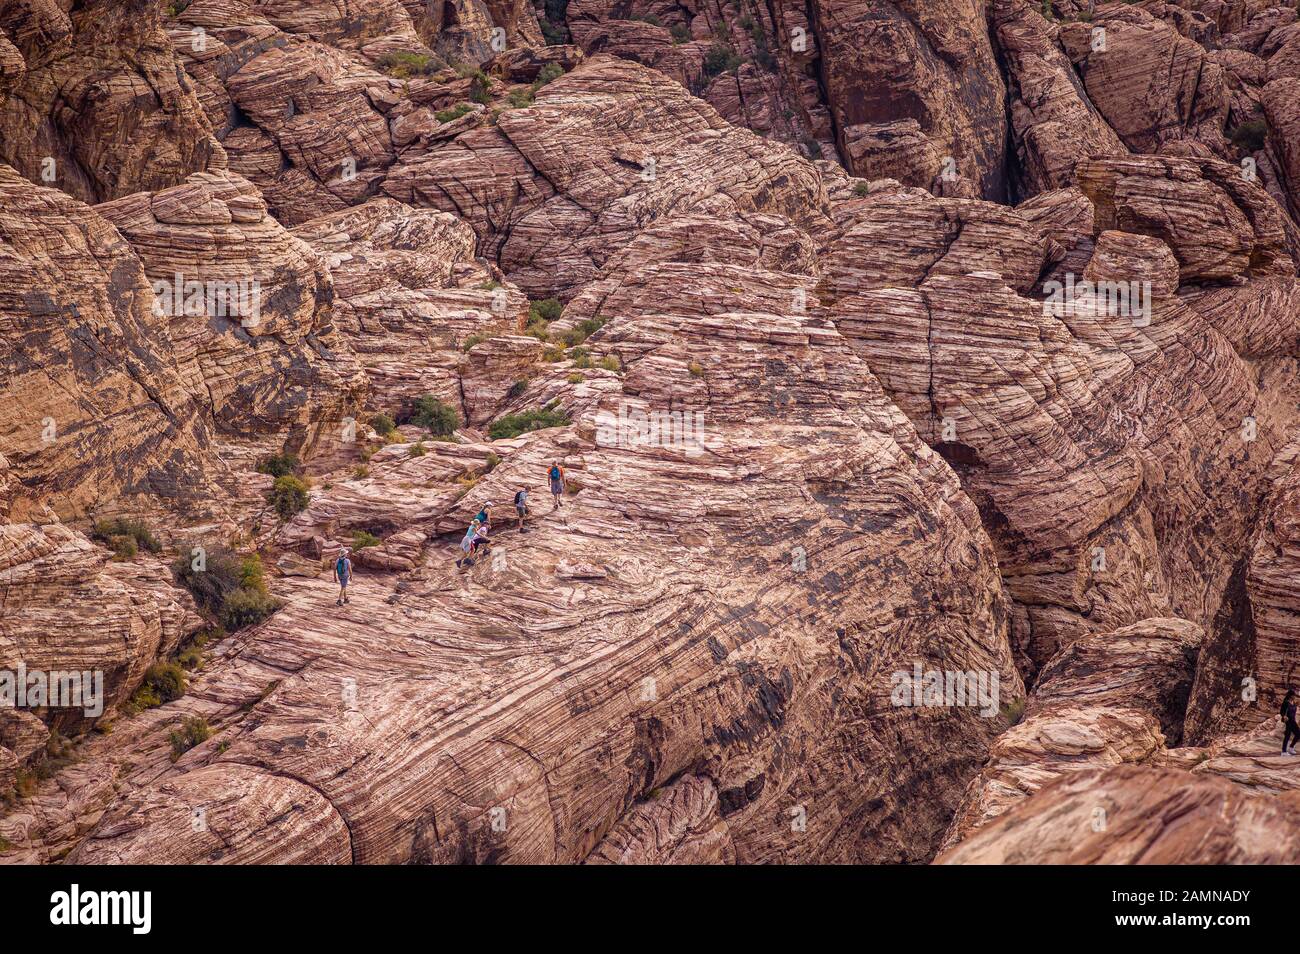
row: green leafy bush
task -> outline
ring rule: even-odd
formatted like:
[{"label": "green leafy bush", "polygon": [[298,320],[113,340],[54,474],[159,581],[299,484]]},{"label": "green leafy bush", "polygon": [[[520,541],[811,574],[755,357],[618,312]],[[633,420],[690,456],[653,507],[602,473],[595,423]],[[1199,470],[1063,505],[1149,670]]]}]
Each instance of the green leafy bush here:
[{"label": "green leafy bush", "polygon": [[236,589],[226,600],[220,618],[222,625],[229,630],[234,631],[257,623],[269,617],[282,604],[267,594],[246,588]]},{"label": "green leafy bush", "polygon": [[595,318],[581,320],[575,326],[564,333],[563,340],[567,346],[572,347],[579,345],[604,325],[606,319],[599,316]]},{"label": "green leafy bush", "polygon": [[1264,147],[1268,131],[1267,122],[1261,118],[1245,122],[1229,130],[1229,139],[1240,149],[1246,152],[1253,153],[1260,150]]},{"label": "green leafy bush", "polygon": [[264,458],[255,466],[257,471],[277,478],[295,474],[300,470],[300,463],[297,457],[291,454],[280,454]]},{"label": "green leafy bush", "polygon": [[371,427],[378,433],[383,436],[387,436],[393,433],[396,429],[395,423],[391,417],[384,413],[379,413],[372,418],[371,423]]},{"label": "green leafy bush", "polygon": [[186,752],[212,737],[214,731],[202,716],[185,716],[179,730],[173,730],[168,734],[172,753],[171,758],[173,762]]},{"label": "green leafy bush", "polygon": [[417,400],[411,419],[412,423],[429,431],[435,435],[451,435],[460,425],[459,417],[454,408],[431,395],[425,395]]},{"label": "green leafy bush", "polygon": [[278,476],[267,496],[267,501],[282,519],[289,519],[306,509],[310,501],[309,485],[302,479],[293,475]]},{"label": "green leafy bush", "polygon": [[489,437],[493,440],[513,438],[525,433],[545,428],[569,425],[570,419],[565,412],[555,407],[556,402],[552,402],[545,407],[516,414],[505,415],[492,423],[489,428]]},{"label": "green leafy bush", "polygon": [[684,24],[674,24],[670,29],[670,34],[675,43],[681,43],[688,42],[691,38],[690,28]]},{"label": "green leafy bush", "polygon": [[381,538],[365,530],[358,530],[353,532],[352,541],[352,549],[357,550],[380,545],[382,542]]},{"label": "green leafy bush", "polygon": [[260,558],[256,553],[243,558],[225,546],[202,547],[202,562],[193,554],[193,550],[184,551],[173,565],[173,574],[177,582],[189,591],[201,609],[217,619],[228,632],[260,621],[279,608],[280,603],[269,595]]},{"label": "green leafy bush", "polygon": [[393,52],[382,55],[375,63],[379,70],[398,79],[404,79],[421,75],[430,75],[442,68],[441,63],[430,55],[413,52]]},{"label": "green leafy bush", "polygon": [[436,112],[435,117],[439,123],[444,124],[449,123],[460,118],[471,111],[473,107],[467,103],[461,103],[447,109]]},{"label": "green leafy bush", "polygon": [[162,546],[142,520],[115,517],[115,519],[98,521],[94,524],[91,534],[92,539],[105,543],[121,557],[135,556],[140,547],[152,553],[161,552]]},{"label": "green leafy bush", "polygon": [[564,69],[559,63],[549,63],[542,67],[532,85],[534,92],[564,75]]},{"label": "green leafy bush", "polygon": [[704,65],[704,74],[710,77],[738,69],[743,61],[728,44],[718,41],[711,46],[705,56]]}]

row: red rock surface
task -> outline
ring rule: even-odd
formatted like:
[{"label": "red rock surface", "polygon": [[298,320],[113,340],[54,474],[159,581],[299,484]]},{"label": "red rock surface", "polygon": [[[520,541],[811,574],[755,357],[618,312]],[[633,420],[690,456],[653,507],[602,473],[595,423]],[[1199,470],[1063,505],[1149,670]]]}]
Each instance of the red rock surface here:
[{"label": "red rock surface", "polygon": [[[1290,862],[1300,762],[1281,754],[1276,709],[1300,662],[1295,545],[1300,368],[1300,21],[1292,3],[1247,0],[1086,4],[1075,0],[817,0],[813,4],[580,0],[539,10],[519,0],[0,2],[0,664],[103,671],[106,712],[0,711],[0,861],[221,863]],[[252,623],[186,591],[177,578],[200,542],[258,603]],[[907,700],[916,670],[998,681],[986,700]],[[185,694],[157,706],[137,689],[170,662],[187,666]],[[469,519],[491,502],[491,552],[457,565]],[[351,602],[340,606],[329,570],[343,544],[353,547]],[[558,461],[569,477],[563,508],[552,506],[544,474]],[[202,291],[194,308],[167,306],[176,282]],[[148,525],[134,553],[115,517]],[[517,529],[512,500],[529,489],[527,532]],[[252,287],[256,297],[214,301],[208,290]]]}]

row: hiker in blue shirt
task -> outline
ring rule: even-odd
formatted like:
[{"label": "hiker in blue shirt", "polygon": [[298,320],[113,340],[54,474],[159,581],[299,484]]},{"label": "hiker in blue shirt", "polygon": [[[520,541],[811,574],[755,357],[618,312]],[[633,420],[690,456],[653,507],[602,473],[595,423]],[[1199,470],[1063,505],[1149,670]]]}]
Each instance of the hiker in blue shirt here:
[{"label": "hiker in blue shirt", "polygon": [[561,507],[561,498],[564,493],[566,482],[564,472],[558,461],[553,461],[548,473],[548,478],[550,491],[554,499],[554,507]]},{"label": "hiker in blue shirt", "polygon": [[352,564],[349,558],[349,550],[346,546],[341,549],[334,567],[334,577],[340,586],[340,591],[335,605],[342,605],[349,602],[347,590],[352,574]]},{"label": "hiker in blue shirt", "polygon": [[522,487],[516,493],[514,499],[514,503],[518,518],[517,529],[521,532],[527,532],[524,527],[525,519],[528,513],[527,499],[528,497],[528,491],[526,487]]}]

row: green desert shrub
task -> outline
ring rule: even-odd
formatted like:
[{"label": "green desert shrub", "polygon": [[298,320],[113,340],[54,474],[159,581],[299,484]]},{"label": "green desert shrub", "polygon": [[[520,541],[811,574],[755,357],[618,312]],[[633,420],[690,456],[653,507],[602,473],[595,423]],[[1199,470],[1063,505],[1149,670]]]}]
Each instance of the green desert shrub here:
[{"label": "green desert shrub", "polygon": [[186,752],[212,737],[214,731],[202,716],[187,716],[182,720],[181,727],[177,730],[172,730],[168,736],[172,751],[171,760],[175,761]]},{"label": "green desert shrub", "polygon": [[1262,118],[1245,122],[1229,130],[1229,138],[1241,150],[1252,153],[1258,151],[1264,147],[1268,131],[1267,123]]},{"label": "green desert shrub", "polygon": [[454,408],[432,395],[425,395],[417,400],[411,418],[412,423],[429,431],[435,435],[445,436],[453,433],[460,426],[459,416]]},{"label": "green desert shrub", "polygon": [[116,518],[111,520],[103,520],[95,522],[91,534],[92,538],[107,545],[121,558],[133,557],[142,548],[152,553],[159,553],[163,547],[143,521],[129,518]]},{"label": "green desert shrub", "polygon": [[387,413],[379,413],[374,416],[371,421],[371,427],[378,433],[383,436],[387,436],[394,432],[396,428],[394,420]]},{"label": "green desert shrub", "polygon": [[467,103],[461,103],[447,109],[436,112],[435,117],[439,123],[446,124],[460,118],[470,112],[473,107]]},{"label": "green desert shrub", "polygon": [[219,622],[228,632],[262,621],[279,607],[279,602],[269,595],[260,557],[256,554],[241,556],[225,546],[218,545],[214,547],[191,548],[184,550],[173,566],[173,574],[178,583],[189,591],[200,608]]},{"label": "green desert shrub", "polygon": [[706,53],[704,63],[704,71],[706,75],[712,77],[725,72],[737,70],[743,61],[735,52],[731,46],[720,41],[714,43]]},{"label": "green desert shrub", "polygon": [[563,340],[568,347],[574,347],[581,344],[592,334],[601,328],[607,320],[603,317],[597,316],[596,318],[584,319],[578,322],[575,326],[564,333]]},{"label": "green desert shrub", "polygon": [[300,464],[296,456],[291,454],[280,454],[267,457],[259,461],[256,467],[257,471],[277,478],[295,474],[300,470]]},{"label": "green desert shrub", "polygon": [[557,63],[548,63],[539,72],[537,77],[532,84],[532,89],[535,91],[545,86],[564,75],[564,68]]},{"label": "green desert shrub", "polygon": [[376,62],[377,68],[383,72],[398,79],[404,79],[416,76],[433,74],[442,68],[441,63],[435,58],[429,55],[412,52],[392,52],[383,55]]},{"label": "green desert shrub", "polygon": [[556,408],[556,402],[551,402],[546,407],[503,416],[492,423],[489,428],[489,437],[493,440],[512,438],[528,432],[551,427],[564,426],[571,422],[568,416],[563,410]]},{"label": "green desert shrub", "polygon": [[352,549],[357,550],[380,545],[382,542],[381,538],[365,530],[356,530],[352,536]]},{"label": "green desert shrub", "polygon": [[280,517],[287,520],[306,509],[310,501],[310,493],[308,483],[294,474],[277,477],[266,499]]}]

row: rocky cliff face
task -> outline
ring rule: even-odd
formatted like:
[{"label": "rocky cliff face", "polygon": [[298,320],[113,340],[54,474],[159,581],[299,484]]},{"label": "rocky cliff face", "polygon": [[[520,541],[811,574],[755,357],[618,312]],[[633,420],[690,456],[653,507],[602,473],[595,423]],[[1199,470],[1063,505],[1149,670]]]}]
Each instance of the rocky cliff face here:
[{"label": "rocky cliff face", "polygon": [[[1299,26],[1293,6],[1256,0],[1214,2],[739,2],[324,2],[53,3],[0,3],[0,671],[99,673],[98,707],[29,702],[0,709],[0,860],[11,862],[573,863],[1291,861],[1300,761],[1282,754],[1275,712],[1299,662],[1293,534],[1300,421]],[[490,510],[490,549],[464,561],[461,540],[479,510]],[[331,571],[346,545],[356,574],[343,604]],[[564,496],[548,494],[551,466],[565,469]]]}]

